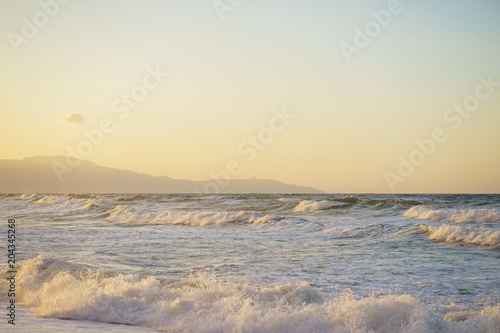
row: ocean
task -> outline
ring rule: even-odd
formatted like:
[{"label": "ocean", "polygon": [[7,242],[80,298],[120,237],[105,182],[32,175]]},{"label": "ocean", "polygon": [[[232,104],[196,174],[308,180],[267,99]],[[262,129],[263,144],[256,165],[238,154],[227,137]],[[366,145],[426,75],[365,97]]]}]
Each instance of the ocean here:
[{"label": "ocean", "polygon": [[[167,194],[1,194],[0,198],[1,296],[1,332],[374,332],[474,332],[491,333],[500,331],[500,195],[380,194],[231,194],[223,195]],[[8,219],[15,219],[15,325],[8,324],[9,287],[8,246]]]}]

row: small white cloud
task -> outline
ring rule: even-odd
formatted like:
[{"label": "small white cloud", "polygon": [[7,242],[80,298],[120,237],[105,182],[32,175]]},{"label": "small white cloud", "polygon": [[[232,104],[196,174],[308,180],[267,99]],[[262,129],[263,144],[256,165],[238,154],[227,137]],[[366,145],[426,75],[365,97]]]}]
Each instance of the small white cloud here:
[{"label": "small white cloud", "polygon": [[76,124],[80,124],[84,122],[83,116],[79,114],[73,113],[68,113],[68,114],[62,117],[57,118],[58,121],[64,122]]}]

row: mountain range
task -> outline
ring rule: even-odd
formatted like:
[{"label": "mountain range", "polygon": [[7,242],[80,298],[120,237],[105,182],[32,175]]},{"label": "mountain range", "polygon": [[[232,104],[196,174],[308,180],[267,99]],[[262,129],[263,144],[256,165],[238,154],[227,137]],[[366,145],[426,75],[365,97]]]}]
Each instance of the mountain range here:
[{"label": "mountain range", "polygon": [[160,177],[119,169],[100,166],[90,161],[73,159],[70,168],[66,156],[36,156],[20,160],[10,160],[0,159],[0,193],[323,193],[311,187],[299,186],[285,183],[271,179],[260,179],[256,178],[242,179],[197,181],[180,179],[174,179],[164,176]]}]

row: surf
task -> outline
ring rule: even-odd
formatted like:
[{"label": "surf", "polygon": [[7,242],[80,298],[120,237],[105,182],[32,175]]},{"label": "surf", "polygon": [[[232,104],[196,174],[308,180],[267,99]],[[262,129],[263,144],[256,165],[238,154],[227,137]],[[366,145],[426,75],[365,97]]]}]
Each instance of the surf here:
[{"label": "surf", "polygon": [[500,212],[494,208],[472,208],[468,209],[448,208],[433,209],[423,205],[420,205],[409,208],[403,215],[403,217],[419,219],[435,220],[442,221],[442,220],[457,223],[496,223],[500,222]]},{"label": "surf", "polygon": [[128,274],[75,264],[43,256],[39,256],[24,262],[19,269],[18,278],[20,289],[19,301],[39,316],[54,318],[83,320],[145,327],[164,332],[180,331],[187,332],[327,332],[423,332],[492,333],[497,331],[500,320],[500,306],[486,306],[477,311],[440,313],[412,296],[403,294],[374,294],[367,296],[358,296],[348,291],[330,294],[310,285],[306,282],[271,285],[257,285],[233,282],[229,279],[222,280],[209,271],[193,272],[185,279],[169,281],[146,275]]}]

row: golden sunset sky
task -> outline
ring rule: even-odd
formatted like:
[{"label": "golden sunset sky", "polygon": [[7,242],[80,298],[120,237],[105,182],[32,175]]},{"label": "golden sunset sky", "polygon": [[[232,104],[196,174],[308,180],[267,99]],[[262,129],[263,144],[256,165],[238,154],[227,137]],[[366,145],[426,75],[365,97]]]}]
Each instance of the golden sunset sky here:
[{"label": "golden sunset sky", "polygon": [[[196,0],[158,1],[148,0],[72,1],[63,4],[54,0],[36,1],[0,1],[1,67],[0,159],[20,159],[36,155],[68,155],[68,149],[85,151],[86,133],[97,133],[103,120],[114,129],[96,140],[82,158],[100,165],[175,178],[203,180],[226,168],[227,161],[236,160],[242,169],[235,178],[271,178],[290,183],[309,186],[328,192],[500,192],[500,1],[402,1],[398,4],[390,1],[228,1]],[[426,155],[415,141],[428,143],[437,128],[442,140],[429,145]],[[401,173],[401,158],[414,164],[409,174]],[[284,122],[275,115],[286,111],[291,117]]]}]

